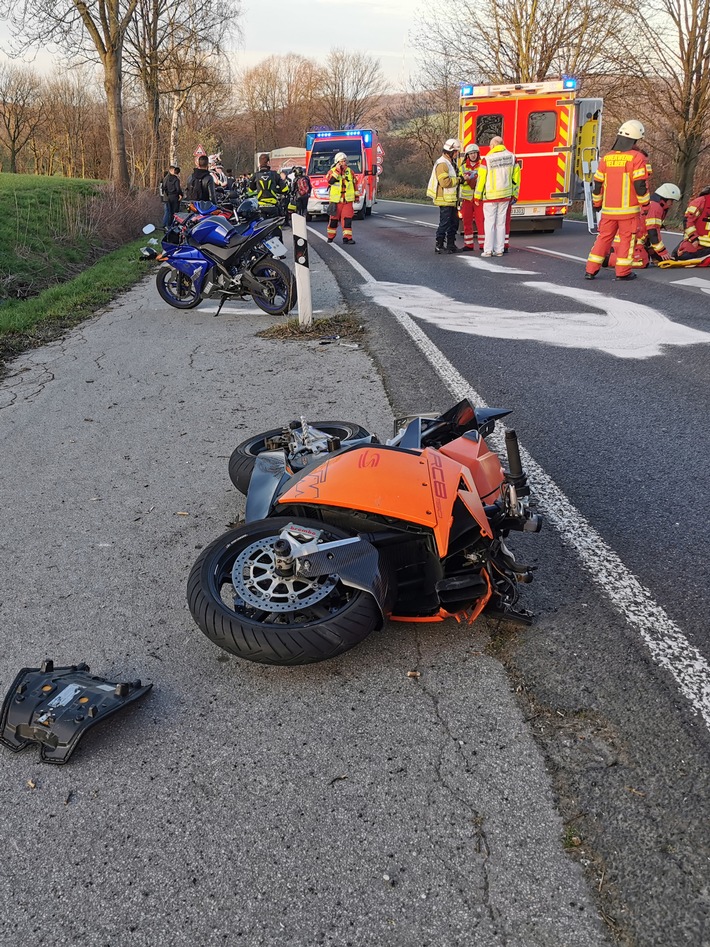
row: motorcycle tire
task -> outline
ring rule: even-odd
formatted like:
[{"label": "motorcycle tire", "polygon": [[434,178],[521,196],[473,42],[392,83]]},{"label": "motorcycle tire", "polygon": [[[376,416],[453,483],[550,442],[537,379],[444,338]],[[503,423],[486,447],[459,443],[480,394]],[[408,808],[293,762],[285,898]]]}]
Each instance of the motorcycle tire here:
[{"label": "motorcycle tire", "polygon": [[[159,294],[163,300],[171,306],[178,309],[189,309],[197,307],[202,300],[200,294],[196,291],[193,281],[170,265],[166,265],[160,268],[156,277],[156,286]],[[184,296],[180,295],[182,289],[190,291]],[[169,288],[172,283],[174,290]]]},{"label": "motorcycle tire", "polygon": [[[243,494],[247,494],[257,455],[266,450],[266,441],[282,434],[284,428],[278,428],[257,434],[237,445],[230,456],[229,465],[229,476],[235,487]],[[333,437],[338,437],[341,441],[352,440],[369,437],[371,433],[359,425],[351,422],[337,421],[313,421],[310,425]]]},{"label": "motorcycle tire", "polygon": [[251,268],[251,275],[261,283],[268,292],[268,296],[263,296],[256,292],[252,292],[252,299],[263,311],[273,315],[282,315],[288,313],[296,303],[296,288],[295,279],[289,267],[281,261],[276,259],[262,259]]},{"label": "motorcycle tire", "polygon": [[[334,576],[322,576],[312,580],[275,576],[273,545],[283,529],[294,521],[287,517],[274,517],[232,529],[206,547],[193,566],[187,583],[187,599],[192,616],[205,635],[217,646],[244,659],[264,664],[281,665],[309,664],[334,657],[357,645],[380,624],[381,618],[377,604],[371,594],[344,585]],[[319,541],[324,542],[347,537],[349,533],[316,520],[302,519],[298,525],[322,531]],[[239,558],[242,566],[237,568],[235,587],[233,571]],[[300,597],[299,603],[290,606],[295,595]],[[232,596],[233,606],[224,600]]]}]

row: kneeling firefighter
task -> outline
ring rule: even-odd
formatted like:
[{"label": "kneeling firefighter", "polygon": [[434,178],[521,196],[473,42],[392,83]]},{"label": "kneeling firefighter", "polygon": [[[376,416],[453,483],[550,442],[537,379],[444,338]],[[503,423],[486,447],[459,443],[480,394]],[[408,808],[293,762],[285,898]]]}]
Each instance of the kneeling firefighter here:
[{"label": "kneeling firefighter", "polygon": [[701,260],[707,258],[710,254],[710,186],[703,188],[697,196],[691,198],[684,216],[684,232],[683,239],[674,254],[677,260],[687,261],[697,258]]},{"label": "kneeling firefighter", "polygon": [[[664,183],[651,195],[650,202],[641,212],[633,258],[632,268],[647,268],[651,262],[666,261],[670,259],[670,254],[664,245],[661,233],[661,227],[672,206],[681,196],[680,189],[673,183]],[[609,259],[609,266],[615,266],[619,239],[616,235]]]},{"label": "kneeling firefighter", "polygon": [[345,153],[340,152],[335,155],[334,164],[326,176],[327,182],[330,186],[329,197],[329,221],[327,231],[328,242],[332,243],[336,237],[339,220],[342,226],[343,244],[355,244],[352,235],[353,205],[359,196],[357,182],[352,171],[348,166],[348,159]]}]

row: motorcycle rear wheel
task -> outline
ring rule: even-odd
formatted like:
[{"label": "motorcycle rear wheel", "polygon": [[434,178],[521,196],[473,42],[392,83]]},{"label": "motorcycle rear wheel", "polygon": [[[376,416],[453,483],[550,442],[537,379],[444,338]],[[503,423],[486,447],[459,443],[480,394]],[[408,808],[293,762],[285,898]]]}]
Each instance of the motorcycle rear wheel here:
[{"label": "motorcycle rear wheel", "polygon": [[160,268],[156,277],[156,284],[158,292],[162,299],[172,307],[180,309],[191,309],[199,305],[202,299],[196,289],[193,280],[170,265],[166,265]]},{"label": "motorcycle rear wheel", "polygon": [[264,311],[273,315],[283,315],[290,311],[296,303],[296,288],[295,279],[289,267],[280,260],[272,259],[261,259],[251,269],[251,275],[260,282],[265,291],[266,295],[262,296],[256,291],[252,291],[252,300]]},{"label": "motorcycle rear wheel", "polygon": [[[230,530],[207,547],[193,566],[187,583],[187,599],[192,616],[205,635],[217,646],[244,659],[264,664],[283,665],[309,664],[334,657],[354,647],[380,624],[380,612],[374,599],[368,593],[343,585],[336,576],[322,576],[315,579],[283,578],[275,573],[273,543],[292,520],[286,517],[273,517]],[[319,543],[348,537],[346,532],[316,520],[302,519],[297,525],[322,531]]]},{"label": "motorcycle rear wheel", "polygon": [[[257,455],[266,450],[266,441],[282,434],[284,428],[278,428],[257,434],[237,445],[230,456],[229,465],[229,476],[235,487],[243,494],[247,494]],[[338,437],[341,441],[352,440],[369,437],[371,433],[359,425],[351,422],[337,421],[313,421],[311,426],[333,437]]]}]

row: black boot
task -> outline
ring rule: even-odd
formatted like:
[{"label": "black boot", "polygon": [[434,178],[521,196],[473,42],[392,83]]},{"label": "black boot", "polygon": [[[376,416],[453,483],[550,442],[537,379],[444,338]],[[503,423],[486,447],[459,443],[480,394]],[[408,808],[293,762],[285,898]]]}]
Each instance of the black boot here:
[{"label": "black boot", "polygon": [[444,246],[443,242],[441,242],[437,241],[435,245],[435,253],[440,254],[444,252]]},{"label": "black boot", "polygon": [[446,252],[450,254],[454,254],[458,253],[463,252],[463,248],[459,247],[453,242],[448,244]]}]

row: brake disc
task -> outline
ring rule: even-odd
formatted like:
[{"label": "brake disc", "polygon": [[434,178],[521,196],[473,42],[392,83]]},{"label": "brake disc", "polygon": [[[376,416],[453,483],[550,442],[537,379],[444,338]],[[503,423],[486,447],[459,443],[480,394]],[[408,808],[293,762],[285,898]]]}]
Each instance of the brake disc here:
[{"label": "brake disc", "polygon": [[245,548],[236,559],[232,571],[232,582],[237,596],[249,605],[262,611],[286,613],[309,607],[321,601],[331,593],[338,581],[338,577],[329,575],[307,578],[301,575],[283,576],[277,573],[274,546],[281,537],[271,536],[256,541]]}]

